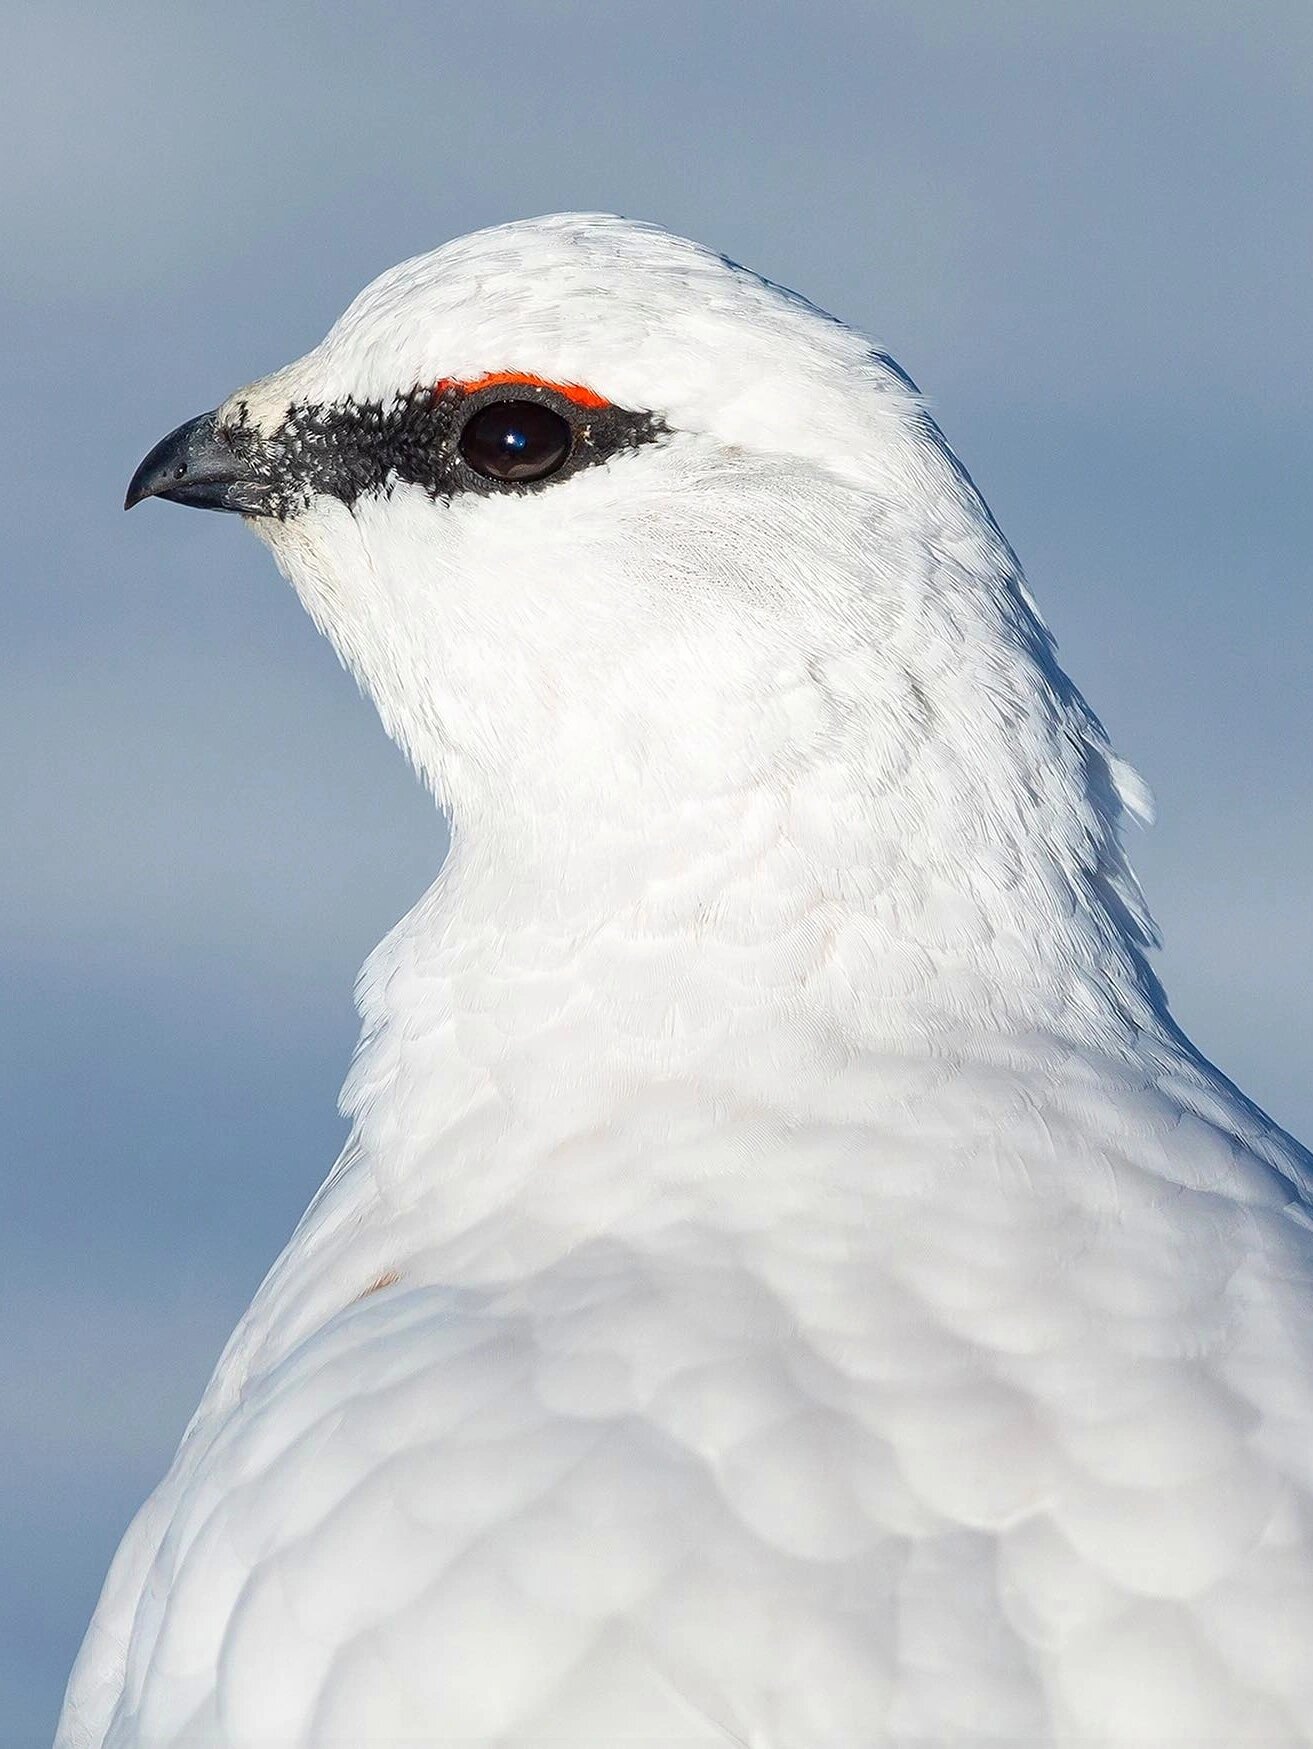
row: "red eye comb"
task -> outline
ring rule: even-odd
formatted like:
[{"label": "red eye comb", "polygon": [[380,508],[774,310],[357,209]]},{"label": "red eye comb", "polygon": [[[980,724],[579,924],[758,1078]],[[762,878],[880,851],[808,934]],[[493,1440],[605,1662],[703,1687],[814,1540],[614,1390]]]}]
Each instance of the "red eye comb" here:
[{"label": "red eye comb", "polygon": [[581,408],[596,411],[609,407],[611,403],[594,392],[578,384],[555,382],[530,373],[504,371],[486,373],[475,379],[442,378],[435,386],[435,395],[441,395],[451,390],[469,393],[497,386],[519,386],[551,390]]}]

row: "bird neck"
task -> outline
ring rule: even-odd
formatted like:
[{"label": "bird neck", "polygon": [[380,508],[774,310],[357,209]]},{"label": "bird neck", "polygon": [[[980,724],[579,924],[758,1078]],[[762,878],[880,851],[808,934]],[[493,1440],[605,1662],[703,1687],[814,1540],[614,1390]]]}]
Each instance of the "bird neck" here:
[{"label": "bird neck", "polygon": [[508,814],[456,833],[447,867],[433,889],[372,957],[360,985],[367,1040],[345,1097],[350,1108],[414,1143],[493,1101],[548,1131],[607,1122],[619,1099],[645,1084],[701,1083],[737,1100],[805,1102],[863,1055],[1006,1057],[1019,1040],[1041,1036],[1120,1055],[1161,1018],[1114,833],[1096,794],[1068,793],[1064,813],[1036,771],[1030,797],[975,793],[976,779],[919,785],[829,746],[829,756],[724,793],[662,804],[655,791],[561,831]]}]

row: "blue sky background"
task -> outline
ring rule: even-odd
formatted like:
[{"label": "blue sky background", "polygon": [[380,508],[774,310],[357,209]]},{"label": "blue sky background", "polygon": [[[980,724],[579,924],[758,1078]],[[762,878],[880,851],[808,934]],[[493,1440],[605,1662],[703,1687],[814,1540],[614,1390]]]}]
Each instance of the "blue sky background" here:
[{"label": "blue sky background", "polygon": [[446,843],[440,823],[258,546],[233,519],[118,507],[132,467],[159,434],[311,345],[358,287],[393,261],[484,223],[574,206],[647,216],[713,244],[877,335],[918,380],[1022,557],[1069,668],[1157,794],[1161,822],[1132,847],[1168,945],[1158,965],[1186,1030],[1277,1118],[1313,1140],[1310,633],[1312,8],[1294,4],[941,1],[595,4],[149,4],[11,6],[0,136],[0,368],[7,575],[0,646],[4,1102],[3,1345],[0,1363],[0,1743],[47,1742],[68,1668],[123,1525],[166,1463],[223,1340],[341,1143],[334,1099],[355,1034],[350,982],[365,952],[432,878]]}]

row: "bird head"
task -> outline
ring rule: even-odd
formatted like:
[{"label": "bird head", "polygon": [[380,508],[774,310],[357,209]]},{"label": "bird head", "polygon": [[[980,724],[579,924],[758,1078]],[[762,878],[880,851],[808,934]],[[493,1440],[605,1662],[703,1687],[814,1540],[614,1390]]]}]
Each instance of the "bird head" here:
[{"label": "bird head", "polygon": [[156,496],[240,513],[268,544],[309,610],[375,700],[389,730],[455,811],[495,789],[545,800],[564,782],[606,804],[616,791],[724,787],[804,750],[813,665],[893,632],[906,604],[874,586],[870,564],[900,577],[915,554],[928,467],[951,497],[961,489],[906,378],[862,337],[793,296],[704,249],[650,226],[599,216],[563,216],[490,229],[394,268],[365,290],[316,349],[166,438],[141,464],[128,499]]},{"label": "bird head", "polygon": [[841,883],[864,876],[907,918],[947,894],[923,932],[999,929],[979,916],[1003,892],[1007,925],[1041,936],[1115,887],[1134,908],[1115,829],[1126,786],[1094,720],[1058,668],[1008,546],[902,370],[862,335],[719,255],[648,225],[595,215],[564,215],[493,228],[397,266],[363,292],[316,349],[172,434],[147,457],[128,492],[239,512],[259,535],[456,823],[515,828],[522,845],[611,840],[622,853],[735,797],[764,796],[800,848],[810,841]]}]

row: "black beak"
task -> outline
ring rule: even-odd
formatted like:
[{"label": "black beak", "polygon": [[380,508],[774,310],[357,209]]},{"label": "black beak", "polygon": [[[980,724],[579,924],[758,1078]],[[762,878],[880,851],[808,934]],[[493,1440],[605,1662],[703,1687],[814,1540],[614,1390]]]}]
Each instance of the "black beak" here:
[{"label": "black beak", "polygon": [[191,506],[254,516],[272,514],[269,483],[259,477],[249,453],[240,455],[217,426],[215,412],[206,413],[177,428],[151,449],[133,475],[125,499],[125,510],[147,498],[160,497]]}]

